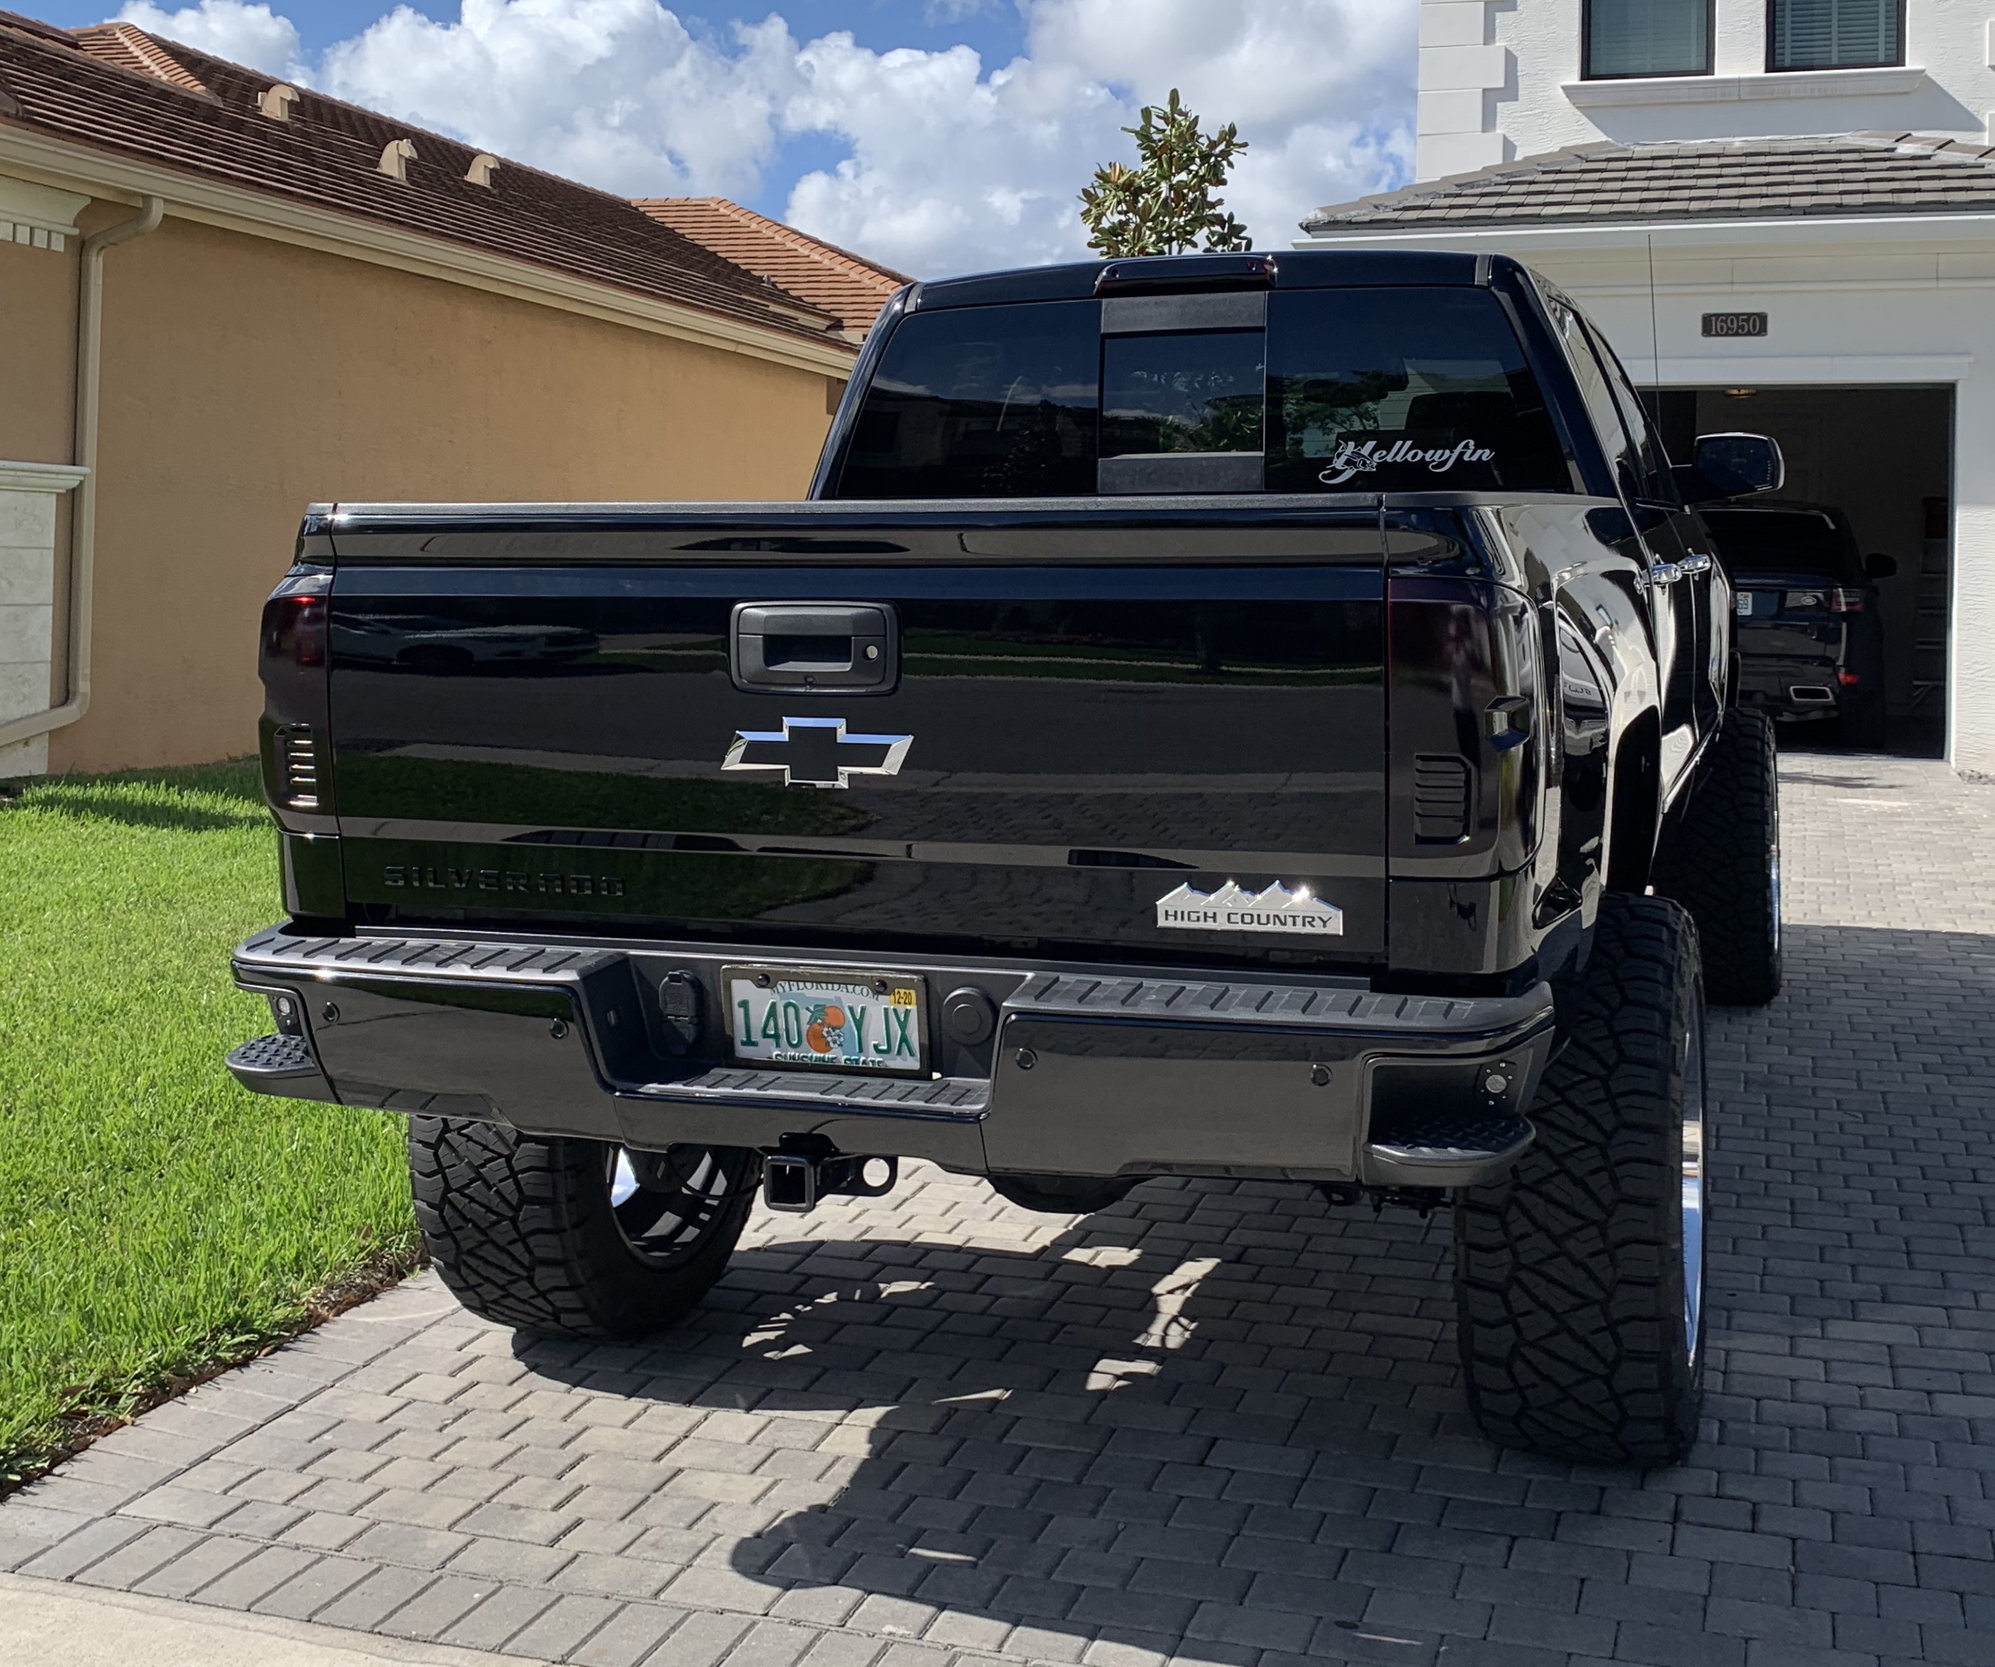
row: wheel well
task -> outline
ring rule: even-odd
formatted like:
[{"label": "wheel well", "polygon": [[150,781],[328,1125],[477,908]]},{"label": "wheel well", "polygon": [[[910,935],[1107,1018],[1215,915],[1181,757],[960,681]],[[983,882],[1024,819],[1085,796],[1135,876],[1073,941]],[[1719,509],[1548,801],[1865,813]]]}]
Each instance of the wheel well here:
[{"label": "wheel well", "polygon": [[1647,713],[1626,727],[1615,750],[1610,769],[1611,795],[1605,884],[1609,890],[1640,893],[1648,885],[1659,832],[1660,808],[1660,725],[1654,713]]}]

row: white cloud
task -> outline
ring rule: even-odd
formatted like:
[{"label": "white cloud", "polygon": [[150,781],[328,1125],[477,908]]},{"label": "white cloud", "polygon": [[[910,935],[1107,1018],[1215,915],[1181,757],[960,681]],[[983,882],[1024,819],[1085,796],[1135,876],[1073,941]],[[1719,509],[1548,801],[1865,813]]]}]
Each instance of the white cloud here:
[{"label": "white cloud", "polygon": [[776,112],[795,84],[797,48],[780,18],[735,27],[728,45],[694,37],[676,15],[650,0],[464,0],[456,22],[439,23],[404,5],[326,53],[315,83],[331,93],[418,124],[450,131],[498,153],[629,195],[752,192],[776,149]]},{"label": "white cloud", "polygon": [[924,275],[1085,255],[1075,198],[1097,163],[1134,156],[1133,142],[1117,131],[1176,85],[1210,128],[1233,120],[1250,145],[1225,196],[1262,246],[1284,247],[1307,210],[1391,183],[1410,162],[1414,10],[1386,0],[1029,0],[1026,54],[985,76],[970,51],[872,53],[839,34],[805,45],[799,57],[810,91],[787,107],[793,127],[835,133],[851,144],[851,156],[834,170],[805,176],[790,196],[789,217],[803,228]]},{"label": "white cloud", "polygon": [[[1176,85],[1211,127],[1232,120],[1251,144],[1226,195],[1262,247],[1284,247],[1307,210],[1394,182],[1410,162],[1414,0],[1020,0],[1026,49],[1010,63],[988,66],[972,49],[872,51],[841,31],[799,45],[779,13],[714,34],[652,0],[463,0],[457,19],[441,23],[401,5],[309,66],[299,64],[297,30],[263,4],[208,0],[174,13],[134,0],[124,14],[143,26],[526,162],[626,194],[757,194],[785,139],[828,136],[849,154],[794,183],[787,213],[801,227],[923,276],[1084,255],[1075,197],[1098,163],[1135,154],[1122,129]],[[924,0],[929,18],[961,19],[1000,0]]]},{"label": "white cloud", "polygon": [[119,14],[119,20],[131,22],[146,31],[222,58],[279,76],[292,74],[300,56],[299,32],[288,18],[274,14],[267,4],[244,4],[239,0],[199,0],[198,4],[170,12],[145,0],[131,0]]}]

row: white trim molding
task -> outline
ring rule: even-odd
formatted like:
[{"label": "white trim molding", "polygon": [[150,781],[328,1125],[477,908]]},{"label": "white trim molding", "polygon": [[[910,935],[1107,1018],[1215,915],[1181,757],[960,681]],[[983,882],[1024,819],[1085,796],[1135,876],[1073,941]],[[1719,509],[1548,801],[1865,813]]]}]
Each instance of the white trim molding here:
[{"label": "white trim molding", "polygon": [[1929,80],[1924,67],[1894,67],[1771,72],[1737,76],[1677,76],[1573,81],[1561,84],[1561,91],[1576,108],[1594,108],[1791,100],[1834,96],[1888,96],[1915,93]]},{"label": "white trim molding", "polygon": [[0,491],[44,492],[58,495],[74,489],[91,471],[78,465],[10,461],[0,461]]},{"label": "white trim molding", "polygon": [[115,155],[15,127],[0,127],[0,167],[31,172],[50,185],[84,188],[90,196],[134,204],[148,196],[163,196],[172,203],[172,217],[385,266],[823,375],[849,377],[857,345],[828,328],[821,343],[678,303],[646,296],[513,258],[371,220]]},{"label": "white trim molding", "polygon": [[76,217],[91,199],[87,196],[0,174],[0,243],[10,242],[62,253],[69,239],[77,235]]}]

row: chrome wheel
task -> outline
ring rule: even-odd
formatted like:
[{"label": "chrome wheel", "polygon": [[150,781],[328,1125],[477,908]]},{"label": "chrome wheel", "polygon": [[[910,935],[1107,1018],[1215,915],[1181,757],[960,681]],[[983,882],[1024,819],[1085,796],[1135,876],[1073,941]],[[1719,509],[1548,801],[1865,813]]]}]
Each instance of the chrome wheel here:
[{"label": "chrome wheel", "polygon": [[1693,1369],[1699,1359],[1704,1285],[1706,1136],[1703,1033],[1704,1021],[1701,1003],[1697,1003],[1685,1047],[1683,1094],[1681,1202],[1683,1284],[1686,1347]]},{"label": "chrome wheel", "polygon": [[655,1268],[669,1268],[695,1256],[712,1230],[730,1214],[729,1207],[753,1191],[759,1181],[760,1155],[746,1149],[674,1146],[660,1153],[620,1147],[607,1148],[609,1201],[615,1225],[628,1250]]}]

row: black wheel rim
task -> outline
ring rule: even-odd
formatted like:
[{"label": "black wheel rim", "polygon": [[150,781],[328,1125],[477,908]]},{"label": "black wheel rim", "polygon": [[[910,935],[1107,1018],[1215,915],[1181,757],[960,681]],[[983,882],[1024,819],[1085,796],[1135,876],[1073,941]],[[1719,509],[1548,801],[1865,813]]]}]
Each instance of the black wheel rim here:
[{"label": "black wheel rim", "polygon": [[653,1267],[669,1267],[692,1258],[756,1182],[756,1154],[743,1150],[675,1146],[663,1152],[639,1152],[621,1147],[606,1148],[606,1177],[612,1216],[630,1253]]}]

